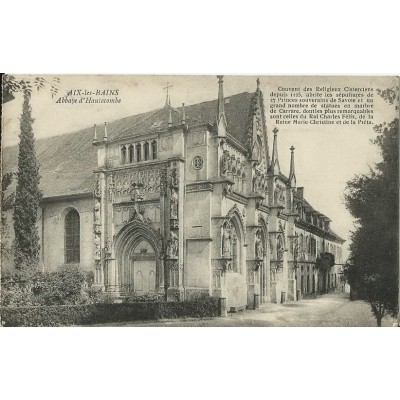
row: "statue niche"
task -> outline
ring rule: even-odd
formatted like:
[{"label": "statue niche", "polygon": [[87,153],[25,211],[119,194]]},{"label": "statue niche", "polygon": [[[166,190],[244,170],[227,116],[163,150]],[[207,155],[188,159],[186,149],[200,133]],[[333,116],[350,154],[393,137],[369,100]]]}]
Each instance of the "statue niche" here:
[{"label": "statue niche", "polygon": [[222,256],[225,258],[230,258],[232,254],[232,227],[230,223],[231,222],[226,222],[223,224],[222,231]]},{"label": "statue niche", "polygon": [[255,240],[255,255],[256,259],[263,259],[264,255],[264,247],[262,241],[261,232],[259,229],[256,231]]},{"label": "statue niche", "polygon": [[177,192],[173,187],[171,190],[170,209],[170,217],[174,219],[177,219],[178,217],[178,196]]},{"label": "statue niche", "polygon": [[230,158],[228,150],[224,150],[222,155],[221,158],[221,175],[224,176],[225,176],[228,170],[229,166]]},{"label": "statue niche", "polygon": [[167,249],[167,257],[173,259],[178,257],[179,249],[179,240],[177,234],[173,231],[171,229],[170,234],[170,238],[168,242]]}]

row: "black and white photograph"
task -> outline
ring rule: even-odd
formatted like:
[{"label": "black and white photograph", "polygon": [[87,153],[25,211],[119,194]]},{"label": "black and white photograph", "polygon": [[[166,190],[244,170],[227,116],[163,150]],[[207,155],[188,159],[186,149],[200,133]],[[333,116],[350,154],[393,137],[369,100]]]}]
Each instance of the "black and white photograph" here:
[{"label": "black and white photograph", "polygon": [[399,77],[388,76],[82,75],[4,75],[2,79],[3,101],[1,253],[1,322],[4,327],[12,326],[319,327],[397,326],[398,302],[398,129]]}]

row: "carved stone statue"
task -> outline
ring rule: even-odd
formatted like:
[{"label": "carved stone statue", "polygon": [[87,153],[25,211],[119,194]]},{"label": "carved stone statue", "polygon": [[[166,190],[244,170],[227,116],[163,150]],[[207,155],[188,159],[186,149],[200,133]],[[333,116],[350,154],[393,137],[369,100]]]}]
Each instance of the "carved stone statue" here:
[{"label": "carved stone statue", "polygon": [[255,254],[257,259],[262,259],[264,255],[264,250],[261,238],[260,237],[260,232],[258,232],[256,233],[255,242]]},{"label": "carved stone statue", "polygon": [[94,214],[94,223],[95,225],[99,225],[101,224],[100,219],[100,211],[101,207],[100,202],[98,198],[95,199]]},{"label": "carved stone statue", "polygon": [[283,259],[283,255],[284,249],[283,240],[281,236],[279,235],[277,238],[277,258],[278,260],[282,260]]},{"label": "carved stone statue", "polygon": [[95,237],[95,248],[94,255],[95,259],[100,259],[101,255],[101,249],[100,236],[96,234]]},{"label": "carved stone statue", "polygon": [[178,196],[175,190],[173,189],[171,190],[170,209],[170,214],[171,218],[178,218]]},{"label": "carved stone statue", "polygon": [[168,243],[167,251],[167,255],[170,257],[176,257],[178,256],[179,242],[178,236],[174,233],[176,232],[171,231],[170,234],[170,239]]},{"label": "carved stone statue", "polygon": [[230,159],[228,150],[224,150],[221,159],[221,175],[225,175],[228,170],[229,166],[229,159]]},{"label": "carved stone statue", "polygon": [[294,260],[297,260],[298,258],[298,240],[299,239],[295,238],[293,240],[293,256]]},{"label": "carved stone statue", "polygon": [[178,171],[176,167],[173,167],[171,171],[171,187],[174,188],[179,186],[178,173]]},{"label": "carved stone statue", "polygon": [[225,224],[223,228],[222,237],[222,253],[223,257],[230,257],[231,255],[231,238],[232,240],[231,233],[231,228],[229,224]]},{"label": "carved stone statue", "polygon": [[111,243],[109,239],[108,239],[105,244],[105,248],[104,249],[106,257],[110,257],[111,255]]}]

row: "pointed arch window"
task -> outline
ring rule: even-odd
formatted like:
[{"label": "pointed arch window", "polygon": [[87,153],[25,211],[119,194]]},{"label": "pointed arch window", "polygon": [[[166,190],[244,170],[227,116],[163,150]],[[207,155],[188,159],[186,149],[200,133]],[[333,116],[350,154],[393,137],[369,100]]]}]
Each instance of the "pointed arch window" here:
[{"label": "pointed arch window", "polygon": [[80,217],[78,212],[74,208],[67,213],[65,220],[65,263],[80,263]]}]

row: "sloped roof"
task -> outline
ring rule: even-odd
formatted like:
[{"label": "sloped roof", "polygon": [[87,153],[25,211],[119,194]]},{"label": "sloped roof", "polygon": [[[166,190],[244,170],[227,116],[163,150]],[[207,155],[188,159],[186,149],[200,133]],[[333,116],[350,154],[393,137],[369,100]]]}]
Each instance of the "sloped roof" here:
[{"label": "sloped roof", "polygon": [[[294,196],[295,200],[301,202],[303,206],[306,210],[308,212],[313,212],[318,213],[322,216],[323,216],[330,221],[331,221],[328,217],[316,210],[304,197],[300,197],[296,195]],[[343,239],[337,234],[329,227],[330,228],[326,231],[331,235],[334,236],[336,239],[344,242],[345,240]]]},{"label": "sloped roof", "polygon": [[[41,181],[40,186],[43,191],[44,197],[63,196],[77,194],[91,193],[94,185],[94,177],[93,170],[97,168],[97,149],[92,144],[94,130],[92,126],[81,130],[36,141],[36,152],[40,167]],[[138,133],[164,131],[168,128],[169,107],[158,109],[113,121],[107,124],[107,131],[109,140],[118,139]],[[228,133],[244,144],[252,94],[246,92],[225,98],[225,109],[228,125]],[[185,107],[186,121],[190,126],[206,123],[214,123],[217,106],[217,99]],[[17,171],[18,151],[18,146],[3,148],[3,164],[4,172]],[[177,126],[181,124],[182,116],[182,108],[171,108],[172,125]],[[98,138],[102,138],[104,134],[104,125],[96,127]]]},{"label": "sloped roof", "polygon": [[[92,193],[94,182],[94,176],[93,171],[97,166],[97,149],[92,145],[93,133],[93,128],[88,128],[75,132],[38,140],[35,143],[36,152],[40,167],[40,172],[41,178],[40,187],[43,191],[44,197],[61,196],[76,194]],[[18,154],[18,146],[8,147],[3,149],[3,164],[4,172],[17,172]]]},{"label": "sloped roof", "polygon": [[[165,131],[168,127],[169,110],[167,106],[162,108],[120,119],[107,124],[107,133],[110,140],[117,139],[137,133],[160,131]],[[225,111],[228,127],[228,133],[245,145],[245,138],[249,115],[253,93],[246,92],[234,95],[225,98]],[[194,125],[209,123],[213,124],[215,122],[217,106],[217,100],[213,100],[192,105],[185,106],[186,121],[190,127]],[[182,118],[182,107],[177,108],[171,107],[172,126],[177,126],[181,124]],[[104,134],[104,126],[98,126],[97,129],[98,138],[102,138]]]}]

